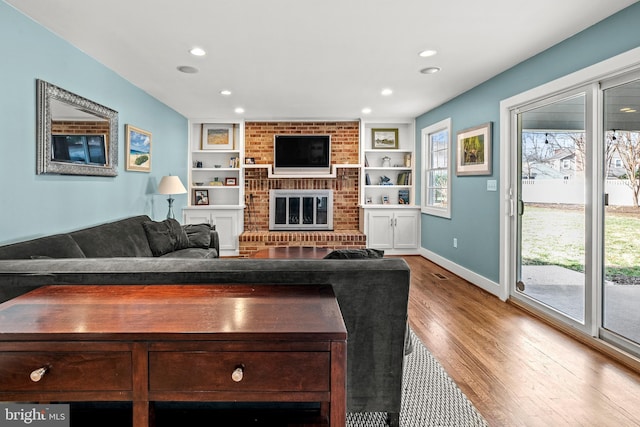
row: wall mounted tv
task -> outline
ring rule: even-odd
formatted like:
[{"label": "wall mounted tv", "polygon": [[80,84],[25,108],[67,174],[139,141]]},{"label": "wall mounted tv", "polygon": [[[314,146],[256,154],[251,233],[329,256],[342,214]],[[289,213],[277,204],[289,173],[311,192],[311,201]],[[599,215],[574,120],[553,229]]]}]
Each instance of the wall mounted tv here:
[{"label": "wall mounted tv", "polygon": [[52,161],[103,166],[106,164],[106,155],[105,134],[96,134],[94,135],[52,135]]},{"label": "wall mounted tv", "polygon": [[330,135],[275,135],[274,140],[274,174],[307,174],[312,175],[329,174],[331,171],[331,139]]}]

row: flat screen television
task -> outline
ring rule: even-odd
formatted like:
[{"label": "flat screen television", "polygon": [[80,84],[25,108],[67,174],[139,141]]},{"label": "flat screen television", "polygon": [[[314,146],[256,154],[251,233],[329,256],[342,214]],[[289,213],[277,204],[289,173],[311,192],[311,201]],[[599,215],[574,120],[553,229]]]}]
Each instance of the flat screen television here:
[{"label": "flat screen television", "polygon": [[52,161],[104,166],[106,163],[106,155],[105,134],[96,134],[94,135],[52,135]]},{"label": "flat screen television", "polygon": [[276,135],[274,139],[274,174],[329,174],[331,170],[331,139],[330,135]]}]

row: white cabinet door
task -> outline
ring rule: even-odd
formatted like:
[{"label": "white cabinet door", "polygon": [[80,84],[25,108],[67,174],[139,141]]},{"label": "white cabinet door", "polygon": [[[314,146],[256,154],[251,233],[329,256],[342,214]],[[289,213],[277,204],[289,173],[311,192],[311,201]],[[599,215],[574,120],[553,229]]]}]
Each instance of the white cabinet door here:
[{"label": "white cabinet door", "polygon": [[375,249],[387,250],[391,254],[410,254],[417,253],[419,247],[420,235],[420,212],[418,209],[368,208],[365,211],[365,222],[363,230],[367,236],[367,247]]},{"label": "white cabinet door", "polygon": [[219,239],[221,255],[230,256],[236,255],[239,248],[239,230],[243,229],[242,220],[243,209],[203,209],[183,209],[184,222],[187,224],[193,224],[206,223],[215,226]]},{"label": "white cabinet door", "polygon": [[220,244],[220,250],[234,250],[238,249],[238,238],[237,225],[238,221],[237,216],[237,211],[233,210],[225,210],[223,211],[214,211],[211,213],[212,225],[215,225],[216,231],[218,232]]},{"label": "white cabinet door", "polygon": [[393,246],[397,249],[414,249],[418,247],[418,224],[419,216],[417,212],[411,211],[399,211],[394,213],[394,242]]},{"label": "white cabinet door", "polygon": [[392,249],[394,240],[392,223],[393,217],[393,212],[386,210],[373,210],[368,212],[368,228],[367,233],[368,247],[376,249]]},{"label": "white cabinet door", "polygon": [[211,224],[211,212],[207,210],[184,210],[184,224],[200,224],[204,223]]}]

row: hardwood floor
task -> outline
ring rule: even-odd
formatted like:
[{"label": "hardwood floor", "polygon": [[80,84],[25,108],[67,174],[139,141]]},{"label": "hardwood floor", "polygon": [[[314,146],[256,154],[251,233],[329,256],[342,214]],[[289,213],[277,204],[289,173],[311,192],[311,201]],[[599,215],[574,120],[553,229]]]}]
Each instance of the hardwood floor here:
[{"label": "hardwood floor", "polygon": [[[409,322],[415,332],[491,426],[640,426],[640,375],[626,367],[566,335],[511,304],[505,302],[419,256],[406,256],[412,275],[409,305]],[[434,273],[443,274],[445,279],[437,278]]]}]

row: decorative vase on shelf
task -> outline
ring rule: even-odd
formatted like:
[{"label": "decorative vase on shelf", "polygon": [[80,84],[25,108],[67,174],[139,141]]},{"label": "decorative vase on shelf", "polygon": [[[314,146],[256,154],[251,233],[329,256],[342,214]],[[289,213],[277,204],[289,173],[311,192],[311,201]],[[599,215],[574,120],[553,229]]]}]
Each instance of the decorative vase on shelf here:
[{"label": "decorative vase on shelf", "polygon": [[382,167],[389,167],[392,165],[390,164],[391,158],[387,156],[386,156],[382,158]]}]

